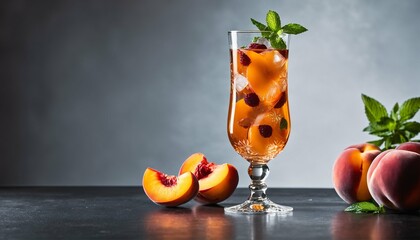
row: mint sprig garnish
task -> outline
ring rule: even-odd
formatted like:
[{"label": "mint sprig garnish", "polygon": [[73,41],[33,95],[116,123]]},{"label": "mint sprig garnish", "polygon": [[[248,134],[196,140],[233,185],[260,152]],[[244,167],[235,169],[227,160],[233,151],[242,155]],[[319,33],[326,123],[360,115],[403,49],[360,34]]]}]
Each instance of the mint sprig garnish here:
[{"label": "mint sprig garnish", "polygon": [[352,204],[343,211],[349,212],[360,213],[383,213],[385,212],[385,208],[382,206],[378,206],[374,203],[370,202],[358,202]]},{"label": "mint sprig garnish", "polygon": [[266,16],[266,19],[267,25],[271,31],[275,32],[281,29],[281,22],[279,14],[278,15],[275,11],[269,10]]},{"label": "mint sprig garnish", "polygon": [[420,97],[411,98],[405,101],[401,106],[396,102],[394,106],[390,111],[389,114],[386,108],[378,101],[366,95],[362,94],[362,100],[364,104],[366,117],[369,121],[369,125],[362,130],[372,135],[379,136],[378,140],[368,142],[374,144],[380,147],[383,145],[383,150],[394,148],[399,144],[410,141],[420,141],[420,140],[413,140],[420,132],[420,123],[416,121],[407,121],[414,117],[420,108]]},{"label": "mint sprig garnish", "polygon": [[296,23],[291,23],[281,26],[281,20],[279,14],[273,10],[269,10],[266,16],[266,25],[251,18],[251,22],[262,32],[262,37],[263,37],[269,40],[272,47],[278,49],[286,49],[287,46],[282,37],[283,34],[292,34],[296,35],[307,31],[307,29],[301,25]]},{"label": "mint sprig garnish", "polygon": [[308,30],[304,27],[298,24],[294,23],[290,23],[282,27],[284,33],[291,34],[299,34],[304,32]]}]

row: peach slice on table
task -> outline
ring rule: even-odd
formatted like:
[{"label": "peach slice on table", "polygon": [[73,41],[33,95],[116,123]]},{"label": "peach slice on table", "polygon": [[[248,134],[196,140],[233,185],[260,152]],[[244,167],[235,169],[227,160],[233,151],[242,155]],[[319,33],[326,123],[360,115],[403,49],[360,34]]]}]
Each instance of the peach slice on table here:
[{"label": "peach slice on table", "polygon": [[233,165],[225,163],[220,165],[207,161],[206,157],[201,153],[195,153],[185,160],[185,161],[181,167],[179,174],[184,174],[188,172],[192,173],[197,177],[199,184],[199,191],[195,199],[197,201],[204,204],[213,204],[224,201],[233,193],[237,186],[239,180],[239,176],[237,170]]},{"label": "peach slice on table", "polygon": [[191,200],[197,195],[199,188],[198,180],[192,173],[188,172],[178,176],[171,176],[151,168],[147,168],[144,173],[143,177],[142,184],[144,191],[150,200],[157,204],[169,207],[174,207],[185,203]]}]

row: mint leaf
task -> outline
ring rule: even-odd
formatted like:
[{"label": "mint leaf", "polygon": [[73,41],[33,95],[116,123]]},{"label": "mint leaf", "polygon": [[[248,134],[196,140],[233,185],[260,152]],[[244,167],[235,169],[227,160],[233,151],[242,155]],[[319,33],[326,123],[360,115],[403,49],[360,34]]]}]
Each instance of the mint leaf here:
[{"label": "mint leaf", "polygon": [[362,94],[362,100],[365,106],[365,112],[367,117],[370,122],[376,122],[380,121],[382,117],[388,117],[386,108],[381,104],[381,103],[374,99],[366,95]]},{"label": "mint leaf", "polygon": [[387,116],[383,117],[376,123],[380,126],[385,127],[390,131],[394,131],[396,128],[397,123],[396,122],[395,120]]},{"label": "mint leaf", "polygon": [[399,107],[398,103],[396,103],[390,113],[391,118],[396,121],[398,120],[398,116],[399,112],[398,114]]},{"label": "mint leaf", "polygon": [[384,139],[378,139],[380,140],[369,141],[367,142],[373,144],[379,147],[384,143]]},{"label": "mint leaf", "polygon": [[270,10],[269,10],[266,16],[266,19],[267,25],[271,31],[275,32],[281,29],[281,22],[280,17],[277,12]]},{"label": "mint leaf", "polygon": [[251,18],[251,20],[252,24],[256,26],[261,32],[262,30],[262,37],[267,38],[269,38],[270,34],[270,30],[267,26],[262,23],[255,20],[256,19]]},{"label": "mint leaf", "polygon": [[352,204],[343,211],[349,212],[360,213],[384,213],[385,211],[384,207],[382,206],[378,206],[371,202],[358,202]]},{"label": "mint leaf", "polygon": [[385,150],[393,148],[392,147],[392,138],[390,137],[385,137],[384,148]]},{"label": "mint leaf", "polygon": [[364,129],[364,131],[368,132],[370,134],[375,135],[379,137],[386,137],[390,135],[390,132],[386,126],[380,126],[376,124],[370,124],[369,126]]},{"label": "mint leaf", "polygon": [[282,27],[284,33],[291,34],[299,34],[304,32],[308,30],[307,29],[299,24],[294,23],[290,23]]},{"label": "mint leaf", "polygon": [[365,105],[365,112],[370,124],[362,130],[378,137],[381,139],[369,142],[381,147],[382,143],[384,146],[383,150],[394,148],[399,144],[410,141],[420,133],[420,123],[413,121],[406,121],[414,117],[420,108],[420,97],[417,97],[406,100],[402,105],[396,103],[388,115],[384,106],[376,100],[366,95],[362,94],[362,99]]},{"label": "mint leaf", "polygon": [[287,46],[285,42],[282,38],[283,33],[294,34],[298,34],[307,31],[307,29],[299,24],[293,23],[285,25],[285,30],[281,26],[281,22],[279,14],[273,10],[269,10],[266,16],[266,21],[267,25],[264,24],[252,18],[251,19],[252,24],[256,26],[261,32],[262,37],[266,38],[270,41],[271,47],[278,49],[287,49]]},{"label": "mint leaf", "polygon": [[267,26],[259,22],[252,18],[251,19],[252,24],[256,26],[260,31],[264,31],[267,30]]},{"label": "mint leaf", "polygon": [[271,44],[273,48],[280,49],[286,49],[287,47],[286,43],[284,41],[281,37],[276,34],[272,34],[269,38]]},{"label": "mint leaf", "polygon": [[417,98],[412,98],[405,101],[401,106],[399,113],[400,117],[403,122],[410,119],[414,117],[419,110],[420,108],[420,97],[415,97]]},{"label": "mint leaf", "polygon": [[281,130],[289,128],[288,127],[288,123],[286,119],[284,118],[282,118],[280,122],[280,128]]},{"label": "mint leaf", "polygon": [[392,146],[396,145],[394,144],[404,143],[402,142],[407,142],[409,138],[406,135],[404,131],[396,131],[395,133],[388,137],[390,137],[392,141]]},{"label": "mint leaf", "polygon": [[420,123],[415,121],[411,121],[409,122],[405,122],[401,127],[402,130],[406,130],[416,135],[419,133],[420,133]]}]

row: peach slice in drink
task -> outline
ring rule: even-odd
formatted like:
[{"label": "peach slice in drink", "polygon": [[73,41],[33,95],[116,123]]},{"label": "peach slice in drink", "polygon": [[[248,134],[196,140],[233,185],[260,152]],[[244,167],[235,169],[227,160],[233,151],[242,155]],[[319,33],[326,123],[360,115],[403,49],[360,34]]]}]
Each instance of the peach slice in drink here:
[{"label": "peach slice in drink", "polygon": [[250,58],[251,62],[248,67],[246,76],[251,86],[255,93],[259,96],[262,101],[266,101],[270,103],[276,103],[280,97],[283,90],[283,86],[284,80],[287,76],[287,60],[278,51],[274,50],[268,50],[261,53],[254,52],[254,51],[249,50],[245,52],[249,58]]},{"label": "peach slice in drink", "polygon": [[235,103],[234,111],[230,111],[234,113],[234,118],[229,118],[231,122],[229,124],[229,130],[230,134],[229,135],[232,139],[232,140],[236,142],[243,141],[247,139],[248,131],[249,127],[254,124],[258,116],[269,109],[269,106],[265,105],[264,103],[260,102],[258,106],[252,107],[248,105],[245,101],[245,99],[241,99]]},{"label": "peach slice in drink", "polygon": [[241,61],[241,54],[242,56],[243,52],[241,53],[240,51],[242,50],[237,49],[239,50],[235,51],[236,58],[235,58],[237,62],[236,67],[237,65],[237,73],[244,75],[245,75],[247,67],[247,66],[244,65]]},{"label": "peach slice in drink", "polygon": [[272,110],[263,115],[263,117],[259,118],[250,128],[248,132],[248,139],[253,152],[261,156],[273,155],[277,155],[284,147],[288,139],[290,128],[288,121],[285,117],[282,109],[272,109]]}]

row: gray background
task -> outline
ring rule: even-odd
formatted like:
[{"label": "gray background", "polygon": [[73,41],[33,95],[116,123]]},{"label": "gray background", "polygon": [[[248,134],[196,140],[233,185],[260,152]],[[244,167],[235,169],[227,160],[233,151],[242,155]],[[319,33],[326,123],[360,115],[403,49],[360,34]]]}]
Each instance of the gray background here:
[{"label": "gray background", "polygon": [[331,176],[332,164],[342,149],[352,144],[374,139],[362,130],[367,124],[360,95],[364,93],[377,99],[389,109],[395,103],[420,95],[420,43],[420,2],[414,0],[394,1],[336,0],[298,1],[205,1],[187,0],[175,1],[163,0],[131,1],[0,1],[0,185],[140,185],[145,167],[152,167],[170,174],[176,174],[181,163],[193,152],[204,152],[213,163],[233,163],[240,172],[240,186],[247,186],[249,182],[246,172],[247,164],[233,150],[227,138],[226,131],[229,85],[227,31],[233,29],[255,29],[249,21],[250,17],[263,21],[268,8],[281,13],[283,22],[297,22],[307,27],[310,31],[291,39],[289,85],[292,120],[292,135],[283,153],[270,163],[271,173],[268,181],[271,187],[332,187]]}]

